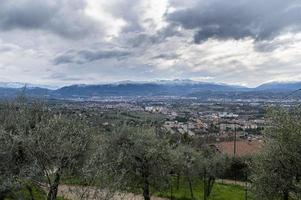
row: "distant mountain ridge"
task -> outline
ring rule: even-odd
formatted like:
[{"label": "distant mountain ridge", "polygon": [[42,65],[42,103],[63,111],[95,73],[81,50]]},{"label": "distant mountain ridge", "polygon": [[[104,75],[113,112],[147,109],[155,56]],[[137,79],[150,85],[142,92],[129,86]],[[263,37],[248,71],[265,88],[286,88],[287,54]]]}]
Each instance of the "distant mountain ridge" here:
[{"label": "distant mountain ridge", "polygon": [[301,89],[301,82],[269,82],[271,83],[266,83],[261,85],[256,88],[255,89],[255,90],[260,91],[260,90],[267,91],[267,90],[274,91],[279,91],[277,92],[283,91],[281,92],[289,91],[293,91]]},{"label": "distant mountain ridge", "polygon": [[[81,97],[86,98],[98,96],[191,96],[214,95],[222,96],[227,94],[229,96],[238,95],[244,93],[255,95],[257,94],[272,93],[286,93],[301,89],[301,82],[275,82],[263,84],[255,88],[250,88],[237,85],[229,85],[221,83],[200,82],[187,79],[183,80],[179,79],[173,80],[162,80],[150,82],[143,82],[125,81],[113,83],[90,85],[82,84],[66,86],[56,89],[52,89],[35,86],[37,85],[26,84],[26,95],[38,97],[40,96],[54,98],[77,98]],[[19,83],[2,83],[0,85],[0,97],[6,97],[13,96],[18,94],[22,91],[25,84]]]},{"label": "distant mountain ridge", "polygon": [[24,93],[29,96],[36,97],[44,97],[51,96],[53,90],[48,90],[50,89],[35,87],[29,88],[23,89],[25,88],[10,88],[0,87],[0,97],[13,97],[18,95],[22,95]]},{"label": "distant mountain ridge", "polygon": [[27,88],[40,88],[51,89],[55,89],[58,87],[47,85],[33,84],[29,83],[15,82],[0,82],[0,88],[13,88],[17,89],[26,87]]},{"label": "distant mountain ridge", "polygon": [[236,90],[232,86],[215,84],[209,83],[182,83],[184,84],[174,83],[123,83],[119,84],[115,84],[93,85],[85,85],[87,86],[79,85],[73,85],[64,87],[57,90],[54,93],[59,96],[69,95],[78,96],[158,96],[162,95],[179,96],[187,95],[194,92],[201,91],[207,91],[211,90],[216,91],[231,91]]}]

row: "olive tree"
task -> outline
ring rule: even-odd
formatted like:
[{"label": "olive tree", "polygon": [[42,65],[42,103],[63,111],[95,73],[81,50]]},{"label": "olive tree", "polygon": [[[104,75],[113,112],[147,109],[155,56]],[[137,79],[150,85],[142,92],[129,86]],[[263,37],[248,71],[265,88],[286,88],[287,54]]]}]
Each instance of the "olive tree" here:
[{"label": "olive tree", "polygon": [[267,128],[264,135],[265,143],[262,152],[255,160],[252,167],[253,171],[253,175],[252,179],[254,192],[258,199],[279,199],[288,200],[292,196],[298,196],[300,199],[301,191],[300,179],[301,171],[301,147],[300,149],[301,141],[301,109],[298,107],[290,110],[286,110],[282,108],[274,108],[269,110],[267,116]]},{"label": "olive tree", "polygon": [[159,190],[168,185],[170,169],[170,158],[169,144],[167,140],[157,135],[154,129],[150,128],[134,128],[124,127],[108,135],[104,144],[103,153],[103,157],[107,170],[107,175],[114,181],[118,180],[120,184],[118,188],[122,191],[138,191],[142,193],[145,200],[150,200],[151,196],[151,188],[154,189]]},{"label": "olive tree", "polygon": [[40,103],[28,102],[24,99],[18,99],[14,101],[0,104],[0,143],[0,157],[1,161],[0,168],[0,199],[5,197],[9,193],[20,190],[25,187],[31,192],[31,185],[39,185],[45,182],[45,176],[49,186],[48,199],[56,199],[57,191],[62,174],[67,172],[70,173],[76,170],[80,170],[82,165],[87,157],[88,146],[92,136],[89,133],[89,129],[84,120],[74,115],[70,116],[60,115],[56,115],[50,112],[46,106]]},{"label": "olive tree", "polygon": [[181,144],[176,147],[172,152],[173,173],[176,175],[177,179],[177,188],[179,191],[179,187],[180,177],[184,177],[188,179],[187,180],[190,191],[191,198],[194,199],[193,186],[193,181],[197,176],[198,169],[197,169],[199,161],[200,156],[198,152],[192,147],[188,145],[183,145]]},{"label": "olive tree", "polygon": [[34,161],[29,154],[28,148],[28,138],[30,131],[34,129],[37,123],[39,123],[42,113],[37,109],[38,104],[33,103],[32,106],[27,106],[22,102],[17,101],[9,103],[8,102],[0,104],[0,160],[1,160],[0,167],[0,199],[4,199],[7,194],[11,194],[23,187],[28,188],[31,193],[31,186],[27,182],[31,180],[32,177],[36,175],[37,172],[34,166]]},{"label": "olive tree", "polygon": [[227,157],[219,153],[214,147],[202,145],[201,147],[196,147],[189,145],[184,145],[182,144],[173,150],[173,167],[174,165],[173,171],[178,174],[187,178],[188,183],[190,191],[191,199],[195,198],[193,191],[193,183],[195,180],[199,180],[203,181],[203,196],[204,200],[209,199],[211,192],[217,178],[221,177],[224,173],[228,166],[228,161]]},{"label": "olive tree", "polygon": [[85,121],[75,116],[53,115],[44,119],[37,126],[30,134],[29,138],[30,144],[30,152],[35,161],[36,166],[45,177],[49,186],[47,197],[48,200],[52,200],[56,199],[59,185],[63,174],[72,172],[72,171],[80,169],[84,162],[88,152],[91,135],[89,135],[89,129],[86,124]]},{"label": "olive tree", "polygon": [[217,178],[223,175],[223,174],[228,166],[228,158],[221,154],[213,147],[207,146],[209,147],[203,147],[200,153],[199,161],[198,166],[198,173],[201,178],[203,181],[203,192],[204,190],[203,198],[204,200],[208,200],[211,194],[214,185]]},{"label": "olive tree", "polygon": [[0,199],[3,200],[10,191],[15,187],[16,187],[17,182],[15,178],[15,177],[19,175],[19,174],[16,170],[15,166],[17,166],[17,160],[15,149],[13,145],[11,143],[10,136],[9,138],[8,133],[3,130],[0,130],[0,144],[1,142],[0,149],[0,158],[1,162],[0,163]]}]

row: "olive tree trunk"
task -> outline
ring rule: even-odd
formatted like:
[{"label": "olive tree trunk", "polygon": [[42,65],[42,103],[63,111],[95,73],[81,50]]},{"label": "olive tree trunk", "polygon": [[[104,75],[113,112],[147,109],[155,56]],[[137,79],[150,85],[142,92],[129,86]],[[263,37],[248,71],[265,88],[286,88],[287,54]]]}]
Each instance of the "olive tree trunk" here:
[{"label": "olive tree trunk", "polygon": [[0,192],[0,200],[4,200],[6,198],[8,191],[4,191]]},{"label": "olive tree trunk", "polygon": [[191,198],[193,200],[194,198],[193,188],[192,183],[191,177],[189,175],[188,179],[190,192]]},{"label": "olive tree trunk", "polygon": [[149,169],[147,165],[147,164],[144,163],[143,165],[142,172],[144,182],[143,187],[143,194],[144,200],[150,200],[150,190],[149,175]]},{"label": "olive tree trunk", "polygon": [[215,178],[211,176],[209,177],[205,177],[205,175],[203,179],[204,185],[204,200],[208,200],[212,190],[213,186],[215,182]]},{"label": "olive tree trunk", "polygon": [[61,172],[60,168],[55,174],[55,178],[53,182],[50,186],[49,192],[48,193],[47,200],[56,200],[58,191],[58,187],[60,182],[60,170]]},{"label": "olive tree trunk", "polygon": [[289,200],[289,192],[288,191],[284,191],[283,194],[283,200]]},{"label": "olive tree trunk", "polygon": [[147,176],[144,181],[143,194],[144,200],[150,200],[150,193],[149,186],[149,182],[147,178]]}]

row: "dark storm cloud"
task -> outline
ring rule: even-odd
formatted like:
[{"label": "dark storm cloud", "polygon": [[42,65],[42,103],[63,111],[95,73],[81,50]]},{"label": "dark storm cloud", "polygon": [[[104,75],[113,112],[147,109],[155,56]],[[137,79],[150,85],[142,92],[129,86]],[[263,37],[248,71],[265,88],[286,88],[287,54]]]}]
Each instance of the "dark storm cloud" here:
[{"label": "dark storm cloud", "polygon": [[175,11],[166,16],[168,21],[178,24],[186,29],[191,29],[196,30],[194,40],[198,43],[206,40],[210,38],[225,39],[240,39],[248,37],[251,37],[257,40],[269,40],[286,31],[301,31],[301,1],[297,0],[234,0],[230,1],[224,0],[214,0],[202,1],[200,0],[196,5]]},{"label": "dark storm cloud", "polygon": [[152,59],[159,59],[172,60],[176,59],[180,56],[178,54],[172,53],[163,53],[161,54],[160,54],[156,56],[152,57]]},{"label": "dark storm cloud", "polygon": [[70,77],[68,77],[70,76],[64,73],[54,73],[49,76],[43,78],[52,80],[55,79],[55,80],[68,81],[78,81],[82,80],[80,78]]},{"label": "dark storm cloud", "polygon": [[53,60],[53,62],[55,65],[64,64],[76,62],[74,60],[74,56],[72,55],[61,55],[57,57]]},{"label": "dark storm cloud", "polygon": [[161,29],[156,32],[151,34],[143,32],[133,32],[120,35],[119,39],[120,43],[122,43],[129,47],[133,48],[137,48],[142,47],[147,48],[153,45],[156,45],[164,42],[169,38],[174,36],[183,37],[183,34],[177,30],[176,31],[177,27],[175,25],[169,24],[169,25]]},{"label": "dark storm cloud", "polygon": [[1,46],[0,49],[0,53],[10,52],[15,50],[16,49],[10,46]]},{"label": "dark storm cloud", "polygon": [[82,64],[104,59],[117,59],[119,60],[125,58],[125,57],[130,55],[130,51],[116,50],[98,50],[94,51],[90,50],[82,50],[77,52],[71,51],[67,52],[55,58],[53,62],[56,65],[62,64],[73,63]]},{"label": "dark storm cloud", "polygon": [[90,33],[95,30],[96,26],[92,20],[84,15],[82,11],[85,5],[84,1],[80,0],[68,0],[64,1],[56,0],[0,0],[0,29],[5,31],[14,29],[35,30],[45,30],[64,37],[71,38],[76,38],[81,37]]},{"label": "dark storm cloud", "polygon": [[147,47],[155,44],[158,44],[164,41],[168,36],[167,36],[164,34],[158,33],[154,34],[140,33],[128,33],[123,39],[121,35],[121,37],[126,43],[126,45],[132,48],[137,48],[143,46]]},{"label": "dark storm cloud", "polygon": [[258,52],[271,52],[279,48],[279,47],[283,47],[285,45],[292,43],[292,41],[286,41],[282,42],[271,40],[273,41],[266,40],[268,41],[260,41],[256,43],[255,42],[254,49]]},{"label": "dark storm cloud", "polygon": [[124,19],[127,23],[123,30],[123,32],[131,32],[135,31],[136,32],[141,31],[144,29],[143,28],[139,22],[139,14],[138,14],[136,5],[138,5],[139,4],[141,0],[131,0],[129,1],[118,1],[110,7],[110,13],[115,16],[120,18]]},{"label": "dark storm cloud", "polygon": [[43,4],[43,2],[39,1],[33,2],[27,1],[12,1],[4,0],[0,2],[0,16],[1,16],[0,20],[1,28],[3,29],[22,28],[26,29],[37,28],[42,26],[50,20],[54,15],[56,10],[56,6],[47,6],[47,3]]}]

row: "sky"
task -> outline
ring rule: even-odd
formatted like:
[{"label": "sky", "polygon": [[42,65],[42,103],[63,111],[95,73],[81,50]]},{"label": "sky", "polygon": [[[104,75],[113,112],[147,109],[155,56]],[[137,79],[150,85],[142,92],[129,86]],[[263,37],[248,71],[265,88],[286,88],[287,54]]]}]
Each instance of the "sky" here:
[{"label": "sky", "polygon": [[128,80],[137,81],[144,81],[182,79],[191,79],[197,81],[215,82],[241,85],[253,87],[265,82],[276,81],[301,81],[301,0],[160,0],[0,0],[0,82],[18,82],[58,86],[83,83],[88,84],[95,84]]}]

